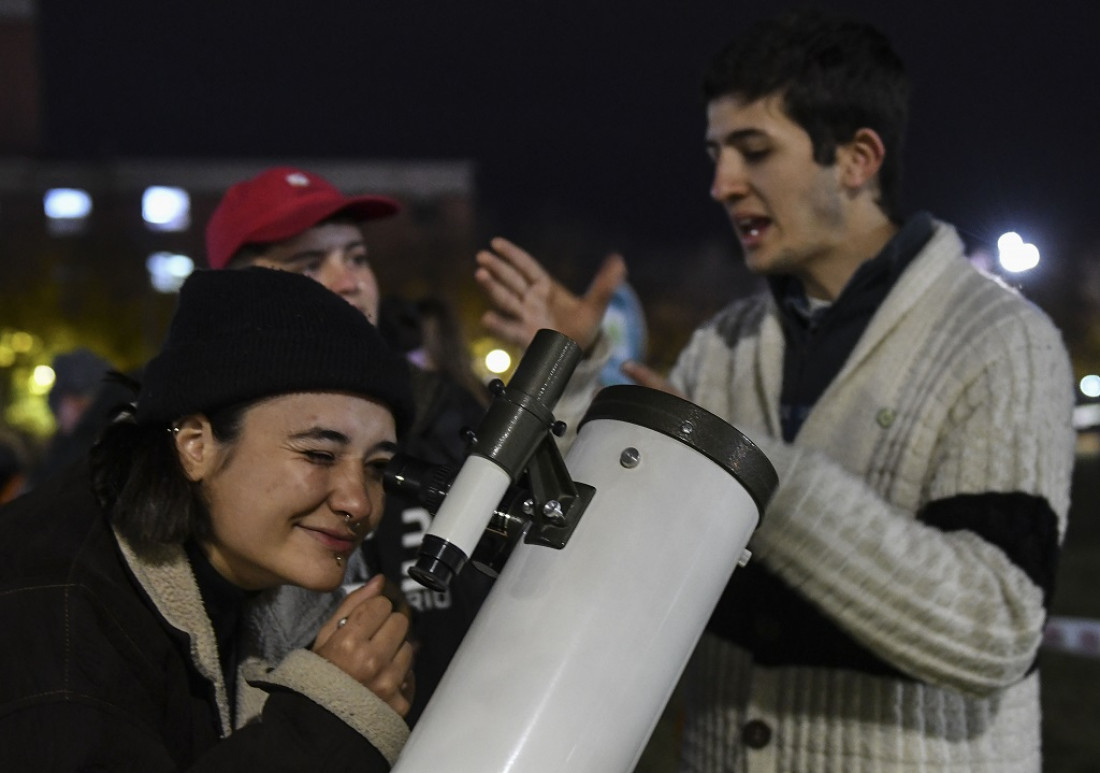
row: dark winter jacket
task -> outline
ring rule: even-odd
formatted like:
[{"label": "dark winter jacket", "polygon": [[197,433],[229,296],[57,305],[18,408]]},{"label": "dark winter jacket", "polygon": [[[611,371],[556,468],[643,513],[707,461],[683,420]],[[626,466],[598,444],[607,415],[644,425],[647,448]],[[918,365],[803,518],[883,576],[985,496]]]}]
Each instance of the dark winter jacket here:
[{"label": "dark winter jacket", "polygon": [[[388,771],[408,735],[406,724],[387,705],[332,664],[306,649],[323,615],[307,592],[291,587],[251,600],[241,634],[235,716],[232,720],[214,632],[183,548],[175,547],[140,554],[113,530],[91,493],[85,468],[78,468],[60,481],[38,488],[0,510],[0,523],[5,537],[0,550],[0,771],[174,771],[178,770],[351,771]],[[278,620],[298,619],[298,631],[278,627]],[[287,617],[287,603],[301,605],[301,615]]]}]

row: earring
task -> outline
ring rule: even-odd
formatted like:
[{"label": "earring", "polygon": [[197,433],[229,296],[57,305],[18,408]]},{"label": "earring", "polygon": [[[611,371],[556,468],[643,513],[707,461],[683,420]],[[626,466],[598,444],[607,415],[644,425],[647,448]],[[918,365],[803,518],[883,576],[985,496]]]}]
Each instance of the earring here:
[{"label": "earring", "polygon": [[354,523],[352,520],[353,516],[347,512],[343,512],[342,514],[345,520],[345,523],[349,529],[353,534],[357,534],[358,532],[359,523]]}]

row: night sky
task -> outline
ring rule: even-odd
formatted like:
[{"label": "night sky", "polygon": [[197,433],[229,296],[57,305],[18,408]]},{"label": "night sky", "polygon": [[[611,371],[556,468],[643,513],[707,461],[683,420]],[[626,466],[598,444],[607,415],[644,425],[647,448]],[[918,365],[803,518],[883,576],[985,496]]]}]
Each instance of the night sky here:
[{"label": "night sky", "polygon": [[[723,238],[736,250],[723,214],[707,197],[709,164],[703,151],[703,110],[697,94],[700,73],[709,57],[728,37],[752,19],[794,5],[781,2],[482,1],[270,0],[249,3],[224,0],[43,0],[39,8],[44,104],[45,155],[56,158],[241,157],[357,157],[367,159],[474,159],[480,208],[487,227],[522,240],[529,223],[556,219],[596,233],[611,246],[630,251]],[[1100,73],[1100,2],[1055,0],[1041,3],[851,1],[828,6],[866,18],[887,31],[908,64],[914,95],[904,183],[906,208],[923,208],[958,225],[970,243],[990,245],[1003,230],[1016,229],[1051,261],[1074,261],[1100,252],[1100,219],[1094,215],[1100,158],[1092,146],[1100,131],[1096,81]]]}]

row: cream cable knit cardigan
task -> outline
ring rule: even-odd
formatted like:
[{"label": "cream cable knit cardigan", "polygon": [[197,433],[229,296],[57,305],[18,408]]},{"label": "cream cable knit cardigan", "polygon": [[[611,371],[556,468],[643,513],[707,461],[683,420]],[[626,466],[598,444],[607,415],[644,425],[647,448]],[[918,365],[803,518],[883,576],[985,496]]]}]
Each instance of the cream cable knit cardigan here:
[{"label": "cream cable knit cardigan", "polygon": [[[781,442],[778,409],[785,339],[770,294],[734,303],[694,334],[671,374],[671,381],[693,401],[729,421],[757,442],[779,472],[780,486],[750,546],[755,560],[805,596],[849,635],[916,681],[902,681],[836,669],[755,667],[748,652],[706,633],[683,679],[687,699],[682,770],[863,773],[873,771],[982,771],[1008,773],[1040,770],[1039,675],[1028,672],[1036,656],[1046,615],[1042,590],[998,548],[968,530],[944,531],[916,520],[916,513],[929,502],[965,493],[1020,492],[1045,498],[1058,518],[1059,538],[1064,535],[1074,448],[1072,374],[1059,333],[1041,312],[1009,288],[972,268],[954,228],[938,222],[933,236],[884,301],[838,376],[815,405],[793,445]],[[758,750],[740,744],[741,727],[754,718],[769,725],[772,740]],[[575,411],[599,363],[587,364],[558,408]]]}]

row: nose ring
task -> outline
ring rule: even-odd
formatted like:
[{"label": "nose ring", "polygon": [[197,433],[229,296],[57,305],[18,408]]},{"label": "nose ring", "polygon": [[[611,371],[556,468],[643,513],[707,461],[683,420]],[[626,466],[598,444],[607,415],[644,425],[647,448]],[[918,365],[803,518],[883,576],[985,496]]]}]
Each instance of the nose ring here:
[{"label": "nose ring", "polygon": [[359,523],[353,522],[353,516],[348,512],[344,511],[340,514],[344,517],[346,526],[352,531],[352,532],[356,534],[358,533]]}]

